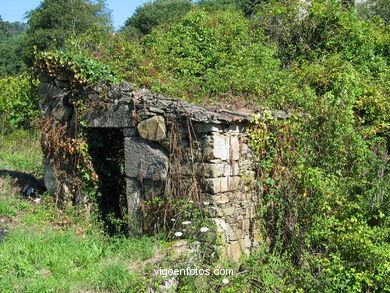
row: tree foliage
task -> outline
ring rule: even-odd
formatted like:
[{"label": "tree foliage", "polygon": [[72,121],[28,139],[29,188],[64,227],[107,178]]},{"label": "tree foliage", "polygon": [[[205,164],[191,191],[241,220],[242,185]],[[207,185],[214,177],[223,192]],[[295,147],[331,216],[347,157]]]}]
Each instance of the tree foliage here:
[{"label": "tree foliage", "polygon": [[27,58],[27,62],[31,64],[34,48],[39,51],[51,49],[58,49],[62,47],[67,39],[75,36],[92,28],[97,24],[109,30],[111,28],[110,17],[110,13],[107,9],[104,0],[100,0],[95,2],[88,0],[44,0],[37,8],[29,12],[27,16],[29,27],[26,33],[25,48],[25,53]]},{"label": "tree foliage", "polygon": [[27,26],[26,24],[18,22],[13,22],[3,21],[0,15],[0,41],[3,41],[11,38],[21,33],[26,30]]},{"label": "tree foliage", "polygon": [[20,56],[21,44],[24,34],[23,34],[27,27],[27,25],[19,22],[9,23],[11,22],[2,21],[0,16],[0,77],[4,77],[9,75],[13,75],[21,72],[24,67],[22,59]]},{"label": "tree foliage", "polygon": [[245,13],[246,16],[252,16],[254,13],[257,5],[263,1],[257,0],[202,0],[198,2],[197,2],[200,7],[215,10],[227,10],[231,9],[236,10],[240,10]]},{"label": "tree foliage", "polygon": [[191,0],[156,0],[152,2],[146,2],[144,5],[137,8],[133,16],[126,20],[124,30],[134,29],[145,35],[150,33],[154,27],[167,21],[173,18],[181,17],[187,13],[194,5]]}]

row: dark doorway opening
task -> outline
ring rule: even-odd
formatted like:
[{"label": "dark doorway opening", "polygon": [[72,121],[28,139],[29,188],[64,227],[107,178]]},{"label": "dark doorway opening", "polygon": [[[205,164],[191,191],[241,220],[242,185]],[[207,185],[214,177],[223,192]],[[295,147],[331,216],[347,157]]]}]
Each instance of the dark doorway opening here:
[{"label": "dark doorway opening", "polygon": [[97,204],[100,210],[101,217],[109,234],[125,233],[127,229],[126,222],[127,207],[126,192],[126,186],[124,164],[124,137],[121,129],[111,128],[90,128],[87,135],[89,150],[91,156],[93,165],[99,179],[99,194],[97,200]]}]

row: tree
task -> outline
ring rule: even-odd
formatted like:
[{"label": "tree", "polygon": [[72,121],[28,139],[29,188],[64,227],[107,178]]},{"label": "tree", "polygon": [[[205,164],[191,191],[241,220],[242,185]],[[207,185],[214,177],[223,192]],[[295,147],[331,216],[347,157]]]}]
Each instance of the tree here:
[{"label": "tree", "polygon": [[104,0],[90,1],[92,0],[44,0],[39,7],[27,13],[29,28],[27,29],[25,43],[25,54],[27,64],[31,64],[34,46],[39,51],[50,49],[58,49],[62,47],[66,39],[84,32],[92,28],[97,24],[103,27],[107,30],[111,30],[111,25],[110,12],[108,11]]},{"label": "tree", "polygon": [[17,22],[9,23],[11,22],[3,21],[0,16],[0,77],[17,74],[21,72],[24,64],[20,55],[20,45],[24,35],[27,25],[23,23]]},{"label": "tree", "polygon": [[26,24],[18,22],[12,22],[3,21],[0,15],[0,41],[10,38],[21,33],[26,30],[27,26]]},{"label": "tree", "polygon": [[245,15],[249,16],[253,15],[254,12],[257,5],[257,4],[261,2],[261,0],[202,0],[198,2],[199,6],[202,7],[220,10],[232,9],[244,11]]},{"label": "tree", "polygon": [[154,27],[173,18],[179,17],[185,15],[194,5],[191,0],[157,0],[153,2],[148,2],[141,6],[136,9],[135,14],[126,21],[124,29],[128,31],[131,27],[136,29],[143,34],[149,34]]}]

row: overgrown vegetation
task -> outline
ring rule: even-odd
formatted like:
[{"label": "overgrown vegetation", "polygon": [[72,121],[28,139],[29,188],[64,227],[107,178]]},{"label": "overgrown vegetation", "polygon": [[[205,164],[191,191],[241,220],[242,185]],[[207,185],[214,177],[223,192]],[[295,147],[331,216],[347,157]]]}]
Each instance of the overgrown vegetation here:
[{"label": "overgrown vegetation", "polygon": [[[388,10],[381,0],[355,10],[353,6],[330,0],[313,0],[307,7],[299,1],[288,0],[276,1],[207,0],[196,4],[189,1],[159,0],[140,7],[121,32],[112,35],[106,27],[88,25],[82,30],[61,39],[62,52],[39,53],[38,65],[55,71],[67,68],[79,83],[107,80],[113,82],[126,79],[141,87],[200,104],[213,104],[236,109],[247,107],[267,113],[267,109],[282,109],[299,114],[288,120],[256,119],[251,133],[252,147],[256,153],[261,204],[258,212],[263,236],[260,249],[241,264],[241,273],[222,286],[206,278],[198,282],[183,279],[180,285],[183,292],[196,288],[206,289],[205,283],[222,292],[253,291],[268,292],[389,292],[390,220],[389,216],[390,178],[389,156],[390,144],[389,43]],[[60,277],[59,288],[71,288],[59,274],[65,266],[72,268],[64,275],[85,285],[75,272],[80,270],[85,278],[92,269],[112,277],[102,285],[95,280],[96,273],[87,281],[96,288],[114,291],[137,286],[136,278],[118,263],[109,268],[103,262],[116,254],[94,254],[82,257],[88,265],[83,266],[72,263],[68,253],[60,265],[49,268],[54,274],[47,279],[36,274],[33,284],[58,286],[50,282]],[[3,123],[2,131],[27,125],[36,114],[36,108],[28,104],[31,83],[27,83],[27,75],[0,80],[4,93],[0,91],[0,111]],[[107,245],[116,249],[107,238],[94,234],[81,238],[66,230],[55,237],[31,234],[35,242],[58,247],[62,241],[70,254],[80,248],[83,255]],[[13,199],[10,203],[0,205],[0,212],[15,215],[32,207]],[[58,252],[53,251],[39,268],[34,269],[33,260],[19,261],[23,272],[36,272],[47,267]],[[29,242],[18,227],[8,240]],[[23,287],[29,279],[26,274],[20,277],[20,290],[35,287]],[[176,10],[152,18],[160,8]],[[48,38],[44,38],[48,45],[42,48],[59,48]],[[2,278],[3,286],[14,286],[11,279]],[[11,161],[4,152],[0,152],[0,161]],[[15,272],[15,268],[6,263],[7,272]],[[40,255],[31,243],[31,254]],[[96,269],[95,261],[103,265],[103,269]],[[12,248],[7,243],[6,250],[9,256]],[[122,278],[130,281],[124,285],[119,283]],[[11,164],[17,168],[24,168],[17,162]],[[38,25],[37,32],[47,27]],[[46,8],[43,4],[35,13]]]},{"label": "overgrown vegetation", "polygon": [[[0,292],[73,292],[82,290],[100,292],[140,292],[145,289],[146,280],[143,276],[146,268],[141,262],[152,257],[160,246],[153,238],[129,239],[120,236],[110,237],[104,234],[101,224],[96,215],[87,211],[74,208],[63,210],[57,209],[53,198],[48,194],[37,194],[37,198],[28,198],[21,195],[20,188],[21,175],[10,172],[0,172],[0,231],[4,234],[4,228],[8,230],[4,238],[0,238]],[[5,169],[18,170],[32,173],[36,175],[42,174],[41,151],[39,145],[39,136],[30,134],[25,131],[20,131],[1,140],[0,153],[0,170]]]},{"label": "overgrown vegetation", "polygon": [[20,128],[29,128],[31,123],[38,115],[38,105],[39,97],[37,89],[38,81],[37,79],[33,78],[28,74],[25,73],[18,76],[0,79],[0,135],[4,135],[7,131],[11,131]]}]

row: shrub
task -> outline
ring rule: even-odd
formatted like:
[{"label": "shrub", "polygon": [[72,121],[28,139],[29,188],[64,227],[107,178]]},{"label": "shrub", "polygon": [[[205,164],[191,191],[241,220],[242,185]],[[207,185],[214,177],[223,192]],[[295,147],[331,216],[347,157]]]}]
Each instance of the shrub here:
[{"label": "shrub", "polygon": [[0,131],[3,135],[6,131],[18,128],[27,128],[30,126],[30,122],[38,116],[38,103],[39,99],[37,89],[38,81],[34,79],[28,74],[25,73],[15,77],[11,77],[0,79]]}]

